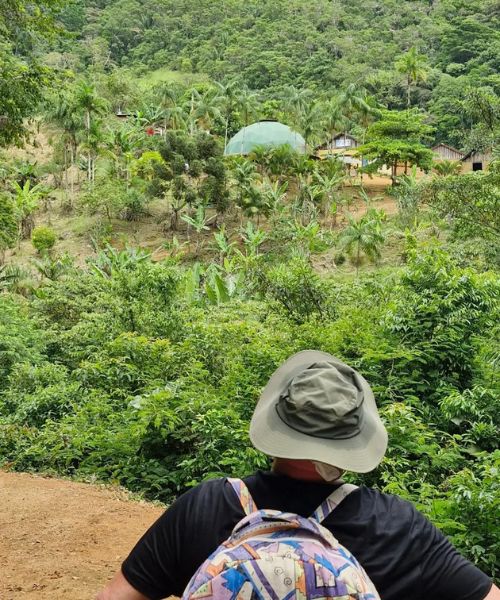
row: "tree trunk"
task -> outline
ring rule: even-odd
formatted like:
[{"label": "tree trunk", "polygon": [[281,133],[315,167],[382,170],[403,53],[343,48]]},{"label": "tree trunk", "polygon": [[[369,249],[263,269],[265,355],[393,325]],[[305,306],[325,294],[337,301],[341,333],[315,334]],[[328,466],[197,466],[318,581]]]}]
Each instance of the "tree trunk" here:
[{"label": "tree trunk", "polygon": [[[72,141],[70,148],[71,153],[70,158],[70,166],[74,168],[76,156],[76,147]],[[73,199],[74,195],[74,180],[73,173],[71,173],[70,183],[71,189],[71,193],[70,206],[72,206]]]},{"label": "tree trunk", "polygon": [[92,174],[91,157],[90,153],[88,153],[87,158],[87,181],[90,183],[92,180]]},{"label": "tree trunk", "polygon": [[67,197],[68,187],[69,189],[68,170],[68,147],[66,143],[65,142],[64,149],[64,164],[63,168],[64,168],[63,183],[65,194]]},{"label": "tree trunk", "polygon": [[191,106],[190,113],[191,117],[190,130],[190,135],[193,136],[194,132],[194,95],[192,92],[191,99]]}]

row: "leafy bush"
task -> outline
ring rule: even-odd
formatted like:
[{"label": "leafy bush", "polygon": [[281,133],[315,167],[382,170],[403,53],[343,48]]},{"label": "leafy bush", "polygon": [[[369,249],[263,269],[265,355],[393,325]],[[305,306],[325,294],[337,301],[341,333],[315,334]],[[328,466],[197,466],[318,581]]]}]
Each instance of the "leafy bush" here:
[{"label": "leafy bush", "polygon": [[43,254],[49,252],[54,246],[56,242],[57,237],[53,229],[43,226],[35,227],[31,235],[31,240],[33,245],[39,254]]},{"label": "leafy bush", "polygon": [[428,185],[425,193],[426,201],[442,215],[447,217],[451,222],[455,236],[460,239],[474,237],[485,238],[497,244],[500,233],[500,168],[499,161],[495,161],[488,172],[478,172],[433,179]]},{"label": "leafy bush", "polygon": [[0,258],[2,255],[3,251],[13,246],[16,241],[18,233],[18,225],[16,217],[15,207],[13,202],[7,195],[0,194]]},{"label": "leafy bush", "polygon": [[[391,438],[387,456],[376,472],[351,478],[410,499],[451,537],[458,547],[491,574],[499,569],[498,538],[494,525],[498,509],[498,453],[483,454],[498,447],[498,353],[492,344],[498,329],[491,325],[498,319],[498,283],[491,273],[478,274],[458,267],[440,248],[421,248],[415,243],[402,270],[352,279],[319,279],[306,259],[295,257],[288,263],[268,267],[257,245],[240,259],[249,259],[258,295],[251,295],[249,289],[214,303],[203,293],[211,272],[223,273],[221,265],[200,267],[197,291],[189,284],[196,269],[185,270],[171,262],[154,263],[143,250],[105,248],[82,269],[73,268],[58,280],[44,280],[29,300],[0,295],[0,456],[16,469],[32,469],[79,476],[91,474],[103,480],[115,482],[167,502],[202,479],[216,475],[242,475],[268,465],[268,459],[252,448],[248,438],[248,423],[263,386],[280,363],[293,353],[310,347],[328,351],[358,368],[371,383]],[[247,244],[256,231],[248,229]]]},{"label": "leafy bush", "polygon": [[289,263],[272,268],[267,274],[264,286],[267,295],[283,308],[290,318],[299,323],[315,315],[319,317],[327,317],[331,309],[328,305],[326,291],[320,280],[306,260],[297,257]]},{"label": "leafy bush", "polygon": [[23,302],[15,300],[7,295],[0,295],[0,390],[8,386],[8,377],[16,364],[26,362],[32,364],[37,364],[42,361],[47,347],[48,336],[39,326],[36,320],[28,316],[28,306]]}]

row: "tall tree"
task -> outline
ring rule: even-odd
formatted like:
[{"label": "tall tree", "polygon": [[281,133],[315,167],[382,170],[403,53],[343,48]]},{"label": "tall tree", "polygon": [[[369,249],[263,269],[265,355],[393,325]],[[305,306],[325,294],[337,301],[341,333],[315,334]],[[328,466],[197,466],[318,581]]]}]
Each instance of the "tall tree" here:
[{"label": "tall tree", "polygon": [[240,89],[237,99],[237,107],[244,125],[244,126],[248,126],[251,120],[257,116],[259,111],[259,98],[258,94],[250,90],[246,86]]},{"label": "tall tree", "polygon": [[303,88],[298,88],[292,85],[284,86],[281,96],[284,103],[285,110],[289,113],[292,122],[295,126],[299,125],[302,115],[311,104],[313,95],[311,90]]},{"label": "tall tree", "polygon": [[228,134],[230,122],[234,114],[238,107],[239,99],[239,94],[240,84],[235,79],[226,84],[216,83],[217,88],[221,99],[221,111],[225,121],[224,134],[224,149],[227,145],[228,139]]},{"label": "tall tree", "polygon": [[344,113],[338,97],[334,97],[328,101],[323,106],[323,129],[325,137],[326,137],[327,149],[331,152],[333,148],[333,138],[338,133],[344,131],[348,128],[348,122]]},{"label": "tall tree", "polygon": [[189,116],[191,123],[191,132],[194,133],[194,125],[209,132],[216,121],[221,121],[222,117],[221,108],[222,100],[216,88],[210,88],[205,91],[200,93],[197,89],[193,88],[190,95],[190,112]]},{"label": "tall tree", "polygon": [[95,87],[87,81],[81,81],[76,90],[75,100],[78,108],[82,111],[84,119],[85,137],[84,143],[87,151],[87,177],[89,182],[93,182],[95,174],[95,166],[94,161],[97,154],[96,147],[102,140],[101,132],[98,123],[94,122],[94,118],[104,114],[107,109],[107,104],[105,100],[97,94]]},{"label": "tall tree", "polygon": [[406,79],[406,84],[407,108],[411,107],[411,90],[413,85],[416,85],[420,82],[425,82],[427,79],[429,71],[428,60],[427,56],[419,53],[416,47],[412,47],[409,51],[399,57],[395,64],[397,71],[405,75]]},{"label": "tall tree", "polygon": [[321,139],[321,133],[323,125],[324,114],[322,104],[310,102],[305,105],[298,117],[298,124],[306,143],[307,148],[311,151],[311,147],[315,141]]},{"label": "tall tree", "polygon": [[81,128],[81,114],[74,95],[67,90],[63,90],[48,99],[45,115],[45,119],[48,124],[56,127],[61,133],[61,139],[63,146],[63,172],[66,192],[70,186],[72,198],[74,191],[74,180],[72,174],[69,177],[68,168],[75,165],[78,151],[78,134]]},{"label": "tall tree", "polygon": [[351,122],[355,119],[356,115],[361,115],[369,113],[372,109],[367,99],[366,92],[355,84],[349,84],[346,88],[341,91],[338,97],[338,103],[341,108],[343,114],[346,119]]},{"label": "tall tree", "polygon": [[433,163],[433,152],[422,143],[428,141],[433,131],[432,127],[426,124],[426,116],[415,109],[403,111],[391,111],[385,110],[381,111],[381,119],[369,126],[367,132],[366,143],[356,149],[360,155],[373,161],[364,169],[374,171],[385,165],[391,167],[391,177],[394,184],[397,174],[397,167],[404,162],[406,173],[409,166],[415,165],[425,171],[429,171]]},{"label": "tall tree", "polygon": [[38,39],[55,34],[54,17],[58,7],[63,3],[59,0],[1,0],[0,5],[0,146],[21,142],[26,134],[26,119],[33,116],[51,79],[51,71],[36,60],[33,47]]}]

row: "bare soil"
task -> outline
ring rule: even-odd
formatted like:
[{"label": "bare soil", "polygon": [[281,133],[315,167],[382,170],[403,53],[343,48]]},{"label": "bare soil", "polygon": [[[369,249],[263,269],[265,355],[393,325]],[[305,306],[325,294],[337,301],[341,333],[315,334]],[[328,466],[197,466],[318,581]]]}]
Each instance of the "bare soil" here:
[{"label": "bare soil", "polygon": [[101,587],[111,578],[140,536],[160,515],[164,509],[144,502],[131,501],[125,492],[113,488],[24,474],[0,472],[0,600],[15,600],[23,598],[37,600],[92,600]]}]

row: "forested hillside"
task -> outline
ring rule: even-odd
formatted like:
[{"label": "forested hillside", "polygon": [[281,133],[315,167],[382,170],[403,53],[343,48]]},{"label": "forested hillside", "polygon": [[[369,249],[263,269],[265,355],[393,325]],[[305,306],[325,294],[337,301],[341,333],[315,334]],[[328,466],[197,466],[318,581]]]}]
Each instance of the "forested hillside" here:
[{"label": "forested hillside", "polygon": [[331,95],[350,84],[363,87],[378,101],[390,108],[403,108],[406,102],[405,77],[394,67],[398,57],[413,47],[428,58],[429,74],[412,89],[413,102],[430,111],[438,125],[437,141],[461,143],[459,130],[470,124],[462,105],[471,89],[487,86],[499,92],[500,37],[498,4],[492,0],[455,0],[398,2],[394,0],[317,1],[312,3],[302,0],[238,0],[218,2],[216,9],[213,0],[204,0],[194,3],[187,0],[123,0],[113,1],[80,0],[65,10],[63,21],[79,42],[76,48],[72,38],[57,48],[63,55],[60,60],[79,69],[91,66],[109,71],[113,66],[154,70],[162,68],[207,74],[217,81],[236,78],[254,90],[264,90],[266,97],[271,97],[290,85],[313,90],[318,95]]}]

